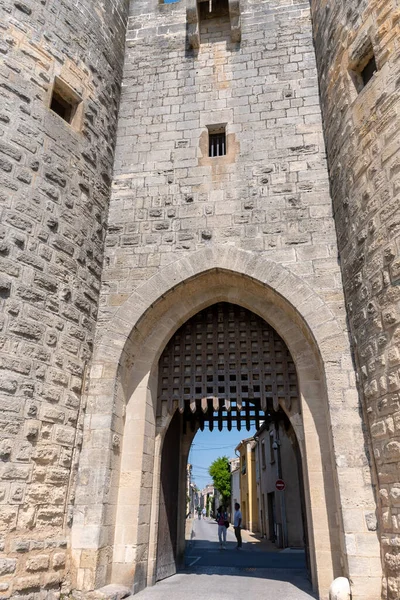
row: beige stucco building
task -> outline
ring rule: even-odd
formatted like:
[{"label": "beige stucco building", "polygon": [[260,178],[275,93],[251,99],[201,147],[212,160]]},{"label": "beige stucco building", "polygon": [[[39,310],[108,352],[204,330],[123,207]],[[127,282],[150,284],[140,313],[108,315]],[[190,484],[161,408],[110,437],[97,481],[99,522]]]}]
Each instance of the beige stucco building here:
[{"label": "beige stucco building", "polygon": [[234,518],[235,506],[236,502],[240,505],[241,501],[240,488],[240,458],[236,457],[236,458],[229,459],[231,475],[231,499],[230,512],[231,522],[233,523]]},{"label": "beige stucco building", "polygon": [[218,494],[212,484],[207,484],[200,492],[200,507],[206,509],[206,516],[211,516],[211,513],[215,513],[215,506],[218,501]]},{"label": "beige stucco building", "polygon": [[256,476],[256,458],[255,453],[256,441],[251,437],[241,441],[235,450],[240,456],[239,478],[240,486],[240,501],[242,517],[242,527],[254,533],[258,533],[259,529],[259,521]]}]

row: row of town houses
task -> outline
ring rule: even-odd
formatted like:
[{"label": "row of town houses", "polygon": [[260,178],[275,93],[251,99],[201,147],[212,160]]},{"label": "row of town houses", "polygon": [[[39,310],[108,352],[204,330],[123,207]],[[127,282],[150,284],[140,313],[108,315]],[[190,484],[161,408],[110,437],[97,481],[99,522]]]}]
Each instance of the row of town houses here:
[{"label": "row of town houses", "polygon": [[[280,548],[303,548],[306,544],[305,538],[303,485],[298,446],[295,436],[289,434],[284,421],[274,423],[264,423],[253,436],[242,440],[235,449],[235,458],[230,458],[231,480],[231,497],[230,518],[233,523],[234,506],[237,501],[241,507],[243,528],[261,537],[268,539]],[[220,501],[218,492],[211,483],[199,491],[191,480],[191,465],[188,465],[188,514],[196,515],[205,507],[207,516],[215,516]]]},{"label": "row of town houses", "polygon": [[230,460],[231,470],[231,512],[233,520],[234,505],[237,501],[241,507],[243,528],[270,540],[280,548],[301,548],[305,546],[304,505],[301,466],[296,437],[288,435],[284,421],[274,424],[263,424],[255,435],[241,441],[235,449],[236,457]]}]

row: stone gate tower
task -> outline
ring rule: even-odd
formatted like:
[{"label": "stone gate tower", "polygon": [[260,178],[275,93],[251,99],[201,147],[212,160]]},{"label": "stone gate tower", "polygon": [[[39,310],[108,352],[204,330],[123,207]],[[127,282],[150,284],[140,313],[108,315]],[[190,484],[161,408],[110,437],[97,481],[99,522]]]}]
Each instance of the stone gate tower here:
[{"label": "stone gate tower", "polygon": [[[284,341],[296,367],[300,402],[290,406],[277,392],[274,399],[286,413],[297,436],[302,461],[313,586],[323,600],[334,577],[348,577],[355,600],[397,599],[400,581],[398,523],[399,470],[398,401],[399,386],[398,317],[398,105],[399,8],[396,0],[301,1],[271,0],[182,0],[168,4],[151,0],[18,1],[0,4],[2,32],[0,77],[1,323],[0,388],[2,398],[0,456],[0,598],[34,594],[37,599],[56,597],[61,589],[87,592],[113,582],[128,585],[134,592],[156,581],[162,452],[177,403],[159,397],[160,356],[179,328],[200,311],[222,301],[237,304],[264,319]],[[177,431],[176,439],[183,463],[188,440]]]}]

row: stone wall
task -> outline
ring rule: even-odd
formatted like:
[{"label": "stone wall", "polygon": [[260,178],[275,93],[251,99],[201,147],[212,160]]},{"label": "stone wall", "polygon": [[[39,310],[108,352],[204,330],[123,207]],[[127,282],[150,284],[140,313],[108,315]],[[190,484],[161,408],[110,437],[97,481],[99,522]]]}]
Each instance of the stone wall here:
[{"label": "stone wall", "polygon": [[[112,195],[110,210],[100,320],[106,322],[134,289],[166,265],[199,249],[216,245],[241,247],[281,262],[317,289],[339,315],[343,301],[323,139],[309,7],[307,2],[274,1],[267,4],[244,1],[241,6],[242,40],[240,44],[230,42],[230,18],[222,10],[220,18],[205,20],[200,27],[200,50],[191,50],[186,39],[186,3],[160,4],[143,0],[131,3]],[[227,123],[227,156],[208,158],[207,125]]]},{"label": "stone wall", "polygon": [[[210,20],[201,8],[200,49],[189,48],[185,3],[163,4],[144,0],[131,2],[114,174],[95,350],[95,364],[91,372],[88,410],[77,500],[79,515],[93,498],[97,505],[89,516],[76,521],[76,563],[79,567],[79,586],[104,585],[111,576],[131,582],[136,566],[143,567],[137,585],[144,586],[147,560],[152,548],[148,541],[152,524],[140,516],[140,494],[144,489],[148,509],[153,485],[149,470],[154,453],[154,424],[151,420],[152,397],[143,374],[133,410],[131,400],[126,415],[118,390],[119,365],[123,364],[123,385],[139,376],[150,346],[139,349],[125,342],[136,323],[157,317],[145,314],[151,297],[152,314],[157,315],[155,305],[178,281],[180,285],[196,271],[191,263],[221,254],[223,267],[235,273],[237,252],[244,252],[252,265],[271,260],[310,291],[298,313],[304,316],[315,340],[321,333],[325,345],[318,354],[322,380],[329,375],[329,404],[324,405],[324,424],[330,431],[331,452],[324,455],[335,470],[335,482],[326,493],[343,511],[329,513],[341,535],[342,546],[329,547],[328,538],[322,554],[330,568],[317,574],[326,595],[332,573],[349,575],[346,560],[355,545],[357,555],[367,558],[368,570],[352,567],[354,598],[376,598],[377,549],[371,488],[347,335],[342,286],[324,146],[309,3],[277,0],[266,3],[244,0],[241,4],[241,42],[231,42],[231,25],[227,8],[219,2],[217,18]],[[227,156],[215,158],[208,157],[207,126],[226,124]],[[121,480],[109,433],[113,427],[118,440],[129,431],[129,439],[121,440]],[[311,444],[310,468],[319,461],[317,445]],[[118,485],[127,505],[117,509]],[[139,443],[145,454],[147,469],[141,468]],[[132,420],[144,427],[134,439]],[[323,366],[321,356],[329,349],[331,358]],[[124,521],[129,511],[134,522],[129,529]],[[109,440],[107,452],[99,446],[98,440]],[[342,336],[337,343],[337,322]],[[127,481],[137,483],[127,491]],[[160,336],[168,329],[162,323]],[[181,286],[182,297],[189,286]]]},{"label": "stone wall", "polygon": [[[48,597],[69,574],[65,572],[74,483],[81,437],[82,417],[81,391],[84,385],[85,369],[91,355],[99,294],[120,84],[122,69],[127,6],[124,0],[81,1],[40,0],[7,1],[0,0],[1,55],[0,78],[0,294],[0,390],[2,410],[0,424],[0,598],[42,590],[38,597]],[[78,108],[80,122],[72,126],[48,108],[55,75],[66,84],[83,100]]]},{"label": "stone wall", "polygon": [[[400,12],[398,2],[386,0],[353,0],[348,2],[312,3],[315,37],[326,139],[331,177],[331,186],[347,309],[358,369],[360,393],[364,395],[364,414],[371,436],[378,483],[379,523],[384,569],[383,598],[397,599],[400,594],[400,487],[399,478],[400,456],[400,354],[399,350],[400,330],[400,236],[399,202],[400,180],[400,107],[398,85],[400,72],[399,27]],[[364,88],[357,84],[357,74],[373,51],[378,71]]]}]

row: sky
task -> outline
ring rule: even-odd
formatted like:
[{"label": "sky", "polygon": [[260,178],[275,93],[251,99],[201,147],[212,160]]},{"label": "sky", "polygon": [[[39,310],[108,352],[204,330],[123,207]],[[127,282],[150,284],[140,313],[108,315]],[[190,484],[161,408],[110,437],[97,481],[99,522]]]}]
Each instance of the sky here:
[{"label": "sky", "polygon": [[208,468],[215,459],[224,455],[230,458],[234,458],[235,454],[234,450],[241,440],[248,438],[255,434],[256,429],[252,428],[249,432],[246,428],[239,431],[232,428],[232,432],[224,429],[220,432],[218,429],[211,431],[205,428],[203,432],[200,429],[196,434],[191,447],[189,457],[189,463],[192,464],[192,482],[196,484],[199,489],[203,489],[207,484],[213,482],[208,473]]}]

